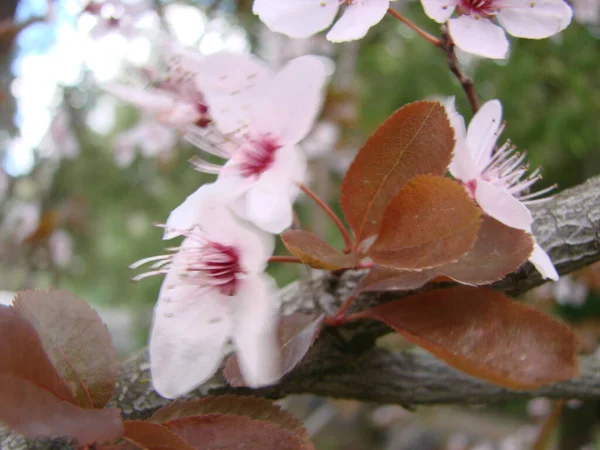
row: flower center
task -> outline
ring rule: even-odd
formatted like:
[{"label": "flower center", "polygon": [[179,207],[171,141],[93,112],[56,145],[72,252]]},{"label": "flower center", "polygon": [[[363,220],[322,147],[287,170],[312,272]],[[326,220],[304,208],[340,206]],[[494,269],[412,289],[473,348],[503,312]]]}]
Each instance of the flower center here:
[{"label": "flower center", "polygon": [[485,17],[493,16],[496,12],[497,8],[493,6],[495,0],[460,0],[459,9],[462,12],[466,14],[475,15]]},{"label": "flower center", "polygon": [[281,148],[276,139],[269,135],[265,135],[255,139],[250,139],[246,141],[238,151],[239,157],[239,164],[241,175],[244,177],[258,176],[270,168],[274,161],[276,151]]},{"label": "flower center", "polygon": [[206,128],[210,125],[212,121],[208,113],[208,106],[202,101],[200,100],[196,102],[196,109],[200,117],[196,122],[195,125],[201,128]]},{"label": "flower center", "polygon": [[214,242],[207,242],[203,247],[188,254],[188,260],[186,266],[186,273],[192,277],[197,277],[201,284],[207,285],[219,290],[222,295],[230,296],[235,295],[238,283],[238,275],[243,272],[240,264],[239,253],[234,247],[221,244]]}]

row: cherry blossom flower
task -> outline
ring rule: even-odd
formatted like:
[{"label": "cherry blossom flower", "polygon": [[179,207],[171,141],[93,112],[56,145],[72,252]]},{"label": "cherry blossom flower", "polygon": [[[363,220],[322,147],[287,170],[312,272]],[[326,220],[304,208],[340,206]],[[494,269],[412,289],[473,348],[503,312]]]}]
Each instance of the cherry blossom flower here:
[{"label": "cherry blossom flower", "polygon": [[[216,77],[212,74],[202,74],[197,81],[203,86],[207,76],[212,80],[220,80],[224,85],[218,85],[206,91],[207,100],[219,134],[211,137],[204,134],[204,130],[193,130],[185,137],[202,149],[228,160],[222,168],[199,159],[195,161],[196,168],[201,171],[220,174],[214,186],[221,192],[221,197],[228,196],[231,201],[230,205],[236,214],[269,233],[279,233],[292,224],[292,204],[299,193],[299,186],[304,180],[306,168],[306,157],[297,144],[309,133],[321,107],[326,73],[325,68],[320,59],[314,56],[304,56],[293,60],[278,72],[252,88],[252,93],[240,94],[244,90],[237,87],[242,80],[235,81],[225,77]],[[236,73],[224,64],[221,68],[224,74]],[[188,209],[189,201],[180,207]]]},{"label": "cherry blossom flower", "polygon": [[[474,116],[467,130],[463,118],[454,110],[454,98],[446,104],[450,120],[455,130],[456,142],[453,159],[449,168],[453,177],[460,181],[485,213],[508,226],[532,233],[533,218],[526,204],[547,200],[538,198],[554,188],[552,187],[533,193],[529,193],[530,187],[540,179],[540,168],[529,174],[523,164],[526,154],[517,153],[509,141],[495,150],[497,141],[504,128],[502,121],[502,105],[497,99],[486,102]],[[533,252],[529,259],[545,278],[558,279],[558,275],[549,257],[539,245],[535,243]]]},{"label": "cherry blossom flower", "polygon": [[[518,0],[421,0],[427,16],[440,23],[448,22],[448,29],[451,37],[457,47],[466,52],[489,58],[498,59],[505,59],[509,46],[505,31],[512,36],[533,39],[541,39],[549,37],[562,31],[570,24],[572,17],[572,10],[564,0],[536,0],[532,1]],[[458,17],[450,18],[456,10]],[[498,19],[499,26],[494,23],[494,19]]]},{"label": "cherry blossom flower", "polygon": [[244,377],[249,386],[257,387],[275,382],[281,374],[279,354],[276,343],[276,329],[278,301],[273,280],[263,272],[273,249],[273,238],[254,228],[242,223],[224,206],[216,194],[214,184],[204,185],[196,195],[203,200],[197,203],[199,210],[193,212],[196,226],[188,230],[174,230],[174,234],[184,234],[184,241],[171,254],[148,258],[135,263],[132,268],[152,262],[152,270],[135,278],[139,279],[154,274],[166,274],[155,309],[150,341],[150,361],[152,378],[155,389],[163,396],[173,398],[183,395],[208,380],[218,369],[231,340],[235,347]]},{"label": "cherry blossom flower", "polygon": [[254,0],[253,11],[271,30],[285,34],[293,38],[307,38],[328,27],[332,24],[340,8],[344,9],[343,13],[336,23],[326,35],[327,39],[333,42],[339,42],[355,40],[363,38],[371,27],[380,22],[385,15],[389,7],[390,0]]},{"label": "cherry blossom flower", "polygon": [[[115,83],[109,83],[103,86],[109,92],[125,101],[134,104],[145,112],[153,114],[159,122],[172,127],[182,129],[192,124],[204,129],[211,125],[212,120],[205,97],[205,89],[223,89],[218,80],[212,79],[217,76],[215,69],[224,65],[241,74],[252,74],[252,79],[236,87],[251,92],[250,86],[262,80],[262,74],[270,73],[263,63],[247,55],[239,55],[225,52],[204,57],[195,52],[169,45],[162,51],[166,56],[166,75],[161,75],[151,70],[145,70],[152,83],[153,87],[147,89],[133,87]],[[199,73],[204,74],[204,84],[197,83],[196,78]]]}]

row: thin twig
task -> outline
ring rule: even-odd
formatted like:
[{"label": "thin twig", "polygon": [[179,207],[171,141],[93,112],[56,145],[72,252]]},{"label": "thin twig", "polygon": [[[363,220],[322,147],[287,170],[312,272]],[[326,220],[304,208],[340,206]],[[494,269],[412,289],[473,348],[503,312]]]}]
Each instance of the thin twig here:
[{"label": "thin twig", "polygon": [[543,424],[532,448],[534,450],[545,450],[548,446],[550,438],[558,423],[561,413],[566,401],[563,398],[555,403],[553,408],[549,415],[545,419]]},{"label": "thin twig", "polygon": [[457,79],[460,83],[466,95],[474,114],[479,110],[479,103],[478,96],[472,81],[460,68],[454,49],[454,43],[450,36],[446,25],[442,25],[441,30],[442,28],[443,47],[447,55],[448,66]]},{"label": "thin twig", "polygon": [[388,13],[398,20],[405,24],[421,36],[434,45],[438,47],[442,47],[443,43],[442,41],[421,28],[417,25],[405,17],[395,10],[390,7],[388,10]]},{"label": "thin twig", "polygon": [[293,263],[298,263],[302,264],[303,262],[298,258],[293,256],[289,256],[285,255],[281,256],[275,255],[276,256],[271,256],[268,261],[269,262]]},{"label": "thin twig", "polygon": [[344,225],[341,220],[321,198],[317,195],[309,188],[305,184],[300,185],[301,190],[311,198],[320,208],[324,210],[327,214],[333,221],[340,231],[344,240],[346,248],[345,251],[353,248],[353,241]]}]

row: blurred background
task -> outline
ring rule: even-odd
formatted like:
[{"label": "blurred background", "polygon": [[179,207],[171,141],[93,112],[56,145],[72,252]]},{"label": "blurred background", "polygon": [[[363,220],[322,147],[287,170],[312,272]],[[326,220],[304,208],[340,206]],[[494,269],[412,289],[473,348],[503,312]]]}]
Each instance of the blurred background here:
[{"label": "blurred background", "polygon": [[[335,63],[321,118],[303,145],[310,159],[310,183],[315,192],[336,206],[339,182],[354,154],[371,132],[396,108],[418,99],[456,96],[458,109],[468,119],[471,115],[463,91],[447,69],[445,55],[401,23],[388,16],[361,41],[339,45],[330,44],[322,35],[295,41],[270,32],[251,14],[252,0],[177,1],[161,0],[2,0],[0,12],[0,301],[8,303],[17,290],[54,286],[69,289],[95,306],[108,324],[122,356],[144,344],[161,279],[154,277],[133,284],[129,263],[164,252],[161,229],[156,228],[183,199],[211,177],[195,172],[188,162],[198,152],[175,131],[102,90],[103,84],[114,81],[142,87],[159,62],[157,41],[167,38],[206,55],[220,51],[254,52],[276,68],[300,54],[321,54]],[[600,0],[573,0],[575,19],[565,32],[543,41],[513,40],[507,61],[481,60],[459,53],[460,64],[473,79],[482,100],[501,98],[507,127],[503,135],[527,153],[532,167],[544,166],[540,188],[554,184],[561,190],[600,173]],[[396,406],[378,406],[308,397],[285,399],[284,404],[304,419],[319,449],[461,449],[600,448],[600,439],[596,437],[600,408],[597,402],[569,402],[559,405],[543,399],[481,407],[421,407],[412,412]],[[596,353],[600,336],[600,267],[596,266],[530,293],[522,300],[570,321],[582,338],[582,352]],[[301,198],[297,209],[302,224],[335,244],[342,243],[327,219]],[[418,1],[398,0],[392,6],[429,32],[439,34],[439,26],[425,16]],[[304,268],[275,265],[269,269],[281,286],[308,273]],[[406,344],[396,337],[386,339],[381,344],[404,349]]]}]

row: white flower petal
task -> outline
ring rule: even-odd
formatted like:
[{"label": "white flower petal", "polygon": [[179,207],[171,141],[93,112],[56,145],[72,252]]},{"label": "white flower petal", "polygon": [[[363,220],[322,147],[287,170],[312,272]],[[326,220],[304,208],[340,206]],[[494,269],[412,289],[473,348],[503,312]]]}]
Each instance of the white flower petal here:
[{"label": "white flower petal", "polygon": [[211,208],[215,208],[215,192],[213,184],[204,184],[193,193],[188,196],[181,204],[170,213],[166,223],[163,239],[171,239],[181,235],[181,231],[188,230],[201,223],[206,220]]},{"label": "white flower petal", "polygon": [[456,46],[466,52],[485,57],[495,59],[504,59],[508,51],[509,43],[503,30],[488,20],[465,15],[452,19],[448,21],[449,32]]},{"label": "white flower petal", "polygon": [[221,183],[214,182],[200,186],[195,192],[188,196],[184,202],[172,211],[167,220],[163,239],[171,239],[181,235],[181,231],[190,229],[197,225],[208,233],[214,232],[220,236],[222,228],[221,224],[228,224],[232,222],[231,214],[227,207],[228,204],[236,198],[243,194],[245,191],[242,187],[231,184],[225,186]]},{"label": "white flower petal", "polygon": [[176,398],[189,392],[212,377],[219,367],[223,356],[224,346],[231,334],[231,323],[227,303],[227,298],[212,290],[199,295],[197,287],[184,284],[175,272],[171,272],[165,277],[155,310],[149,348],[150,354],[150,364],[153,386],[160,395],[169,398]]},{"label": "white flower petal", "polygon": [[249,121],[248,112],[264,94],[264,90],[267,89],[274,74],[272,70],[262,61],[250,55],[241,55],[221,52],[206,57],[196,75],[196,87],[205,97],[208,107],[209,114],[222,133],[230,133],[241,129],[247,126]]},{"label": "white flower petal", "polygon": [[252,109],[252,129],[259,133],[270,134],[281,140],[282,145],[296,144],[309,133],[321,108],[323,100],[323,89],[326,79],[326,73],[325,66],[320,58],[312,55],[307,55],[295,59],[286,64],[277,74],[270,83],[269,88],[263,100],[257,107]]},{"label": "white flower petal", "polygon": [[285,34],[293,38],[307,38],[328,27],[333,21],[337,13],[340,1],[334,0],[255,0],[253,7],[253,11],[271,30]]},{"label": "white flower petal", "polygon": [[466,129],[464,119],[455,109],[455,97],[450,97],[443,103],[450,122],[454,130],[455,136],[455,146],[453,152],[453,158],[448,169],[454,178],[466,182],[473,180],[479,175],[470,150],[466,143]]},{"label": "white flower petal", "polygon": [[459,3],[459,0],[420,0],[427,16],[439,23],[443,23],[447,21],[452,15],[456,7]]},{"label": "white flower petal", "polygon": [[510,227],[528,231],[530,231],[533,219],[530,211],[525,205],[511,195],[505,190],[483,180],[478,180],[475,192],[475,199],[485,213]]},{"label": "white flower petal", "polygon": [[490,100],[484,104],[474,116],[469,124],[467,134],[466,143],[472,153],[473,160],[481,173],[486,168],[490,161],[492,156],[492,152],[499,136],[499,132],[502,118],[502,104],[497,100]]},{"label": "white flower petal", "polygon": [[231,300],[234,324],[233,333],[233,341],[236,347],[238,359],[244,379],[249,387],[258,387],[275,383],[282,375],[280,355],[277,334],[277,326],[278,300],[275,284],[270,276],[262,274],[261,275],[249,277],[240,282],[238,293]]},{"label": "white flower petal", "polygon": [[537,0],[529,2],[525,2],[519,0],[519,2],[513,1],[507,1],[508,5],[502,7],[497,16],[499,22],[509,34],[518,37],[536,39],[546,38],[558,33],[563,30],[571,23],[573,12],[570,6],[562,0]]},{"label": "white flower petal", "polygon": [[453,157],[448,169],[453,177],[466,183],[477,178],[479,174],[479,172],[474,162],[470,151],[463,141],[457,141],[454,150]]},{"label": "white flower petal", "polygon": [[327,39],[332,42],[341,42],[355,40],[363,38],[367,33],[370,28],[380,22],[385,15],[389,7],[389,0],[359,0],[347,5],[345,10],[340,18],[326,35]]},{"label": "white flower petal", "polygon": [[535,267],[545,279],[559,280],[559,276],[550,258],[546,252],[542,248],[542,247],[535,243],[533,252],[529,259],[529,260]]},{"label": "white flower petal", "polygon": [[290,227],[292,223],[293,215],[292,205],[300,191],[298,185],[303,182],[306,172],[306,158],[298,146],[289,146],[278,149],[275,159],[271,168],[262,174],[253,186],[247,193],[243,213],[245,218],[260,228],[270,233],[277,234]]}]

